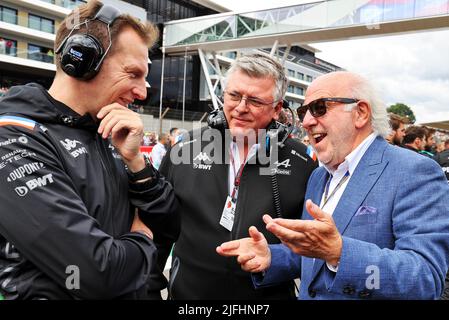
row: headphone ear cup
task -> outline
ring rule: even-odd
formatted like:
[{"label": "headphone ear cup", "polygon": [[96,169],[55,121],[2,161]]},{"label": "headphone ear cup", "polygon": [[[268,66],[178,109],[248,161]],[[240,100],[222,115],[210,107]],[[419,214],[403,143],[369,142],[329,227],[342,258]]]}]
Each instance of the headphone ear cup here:
[{"label": "headphone ear cup", "polygon": [[214,110],[210,112],[207,118],[207,122],[210,127],[216,129],[223,131],[227,129],[228,129],[228,125],[224,112],[222,108],[220,108]]},{"label": "headphone ear cup", "polygon": [[76,34],[67,39],[62,50],[60,60],[62,70],[68,75],[79,79],[86,80],[92,79],[98,73],[104,52],[104,50],[99,41],[93,36],[86,34]]}]

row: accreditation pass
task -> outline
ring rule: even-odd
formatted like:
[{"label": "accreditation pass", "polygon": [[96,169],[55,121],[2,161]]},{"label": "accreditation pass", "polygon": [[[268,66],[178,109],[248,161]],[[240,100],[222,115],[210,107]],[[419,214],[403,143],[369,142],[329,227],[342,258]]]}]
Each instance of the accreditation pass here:
[{"label": "accreditation pass", "polygon": [[236,203],[233,201],[232,197],[228,195],[225,204],[220,221],[220,225],[221,225],[229,231],[232,231],[233,226],[234,222]]}]

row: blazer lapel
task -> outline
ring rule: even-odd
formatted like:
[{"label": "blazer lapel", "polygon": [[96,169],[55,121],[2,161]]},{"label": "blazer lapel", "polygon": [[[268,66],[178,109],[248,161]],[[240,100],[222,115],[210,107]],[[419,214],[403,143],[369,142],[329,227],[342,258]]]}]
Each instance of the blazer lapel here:
[{"label": "blazer lapel", "polygon": [[[365,153],[355,169],[337,206],[334,211],[333,216],[337,228],[342,236],[350,221],[380,176],[388,162],[385,159],[382,163],[383,152],[387,146],[387,142],[380,137],[377,137]],[[325,261],[320,259],[315,259],[312,274],[312,279],[315,278]]]},{"label": "blazer lapel", "polygon": [[[310,198],[315,204],[320,205],[322,194],[323,196],[324,189],[327,181],[329,177],[329,173],[325,170],[327,169],[321,167],[316,169],[321,171],[317,173],[317,182],[312,185],[311,184],[307,187],[311,190],[307,190],[306,194],[305,201]],[[310,215],[305,208],[305,203],[304,201],[303,214],[302,219],[308,220],[312,220],[313,219]]]},{"label": "blazer lapel", "polygon": [[380,176],[388,162],[387,160],[382,161],[384,151],[388,144],[381,137],[377,137],[361,159],[354,172],[334,212],[333,217],[337,227],[340,233],[343,234],[353,216],[361,205]]},{"label": "blazer lapel", "polygon": [[[323,194],[326,183],[329,177],[329,174],[325,168],[322,167],[315,170],[318,171],[316,176],[317,182],[309,185],[306,195],[305,200],[310,199],[316,204],[319,205],[321,201],[322,194]],[[302,269],[301,273],[302,277],[302,282],[307,284],[307,279],[313,279],[311,271],[314,265],[315,259],[311,258],[303,257],[301,259]],[[310,215],[305,208],[305,204],[304,202],[303,214],[302,219],[307,220],[314,220]]]}]

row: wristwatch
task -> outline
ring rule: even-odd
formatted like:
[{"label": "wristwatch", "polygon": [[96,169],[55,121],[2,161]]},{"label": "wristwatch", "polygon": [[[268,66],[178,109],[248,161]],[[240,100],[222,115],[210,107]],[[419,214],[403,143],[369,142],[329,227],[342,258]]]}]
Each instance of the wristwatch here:
[{"label": "wristwatch", "polygon": [[127,171],[128,177],[130,182],[135,183],[138,181],[154,177],[156,173],[154,168],[149,158],[144,154],[145,167],[141,170],[137,172],[131,172],[127,167]]}]

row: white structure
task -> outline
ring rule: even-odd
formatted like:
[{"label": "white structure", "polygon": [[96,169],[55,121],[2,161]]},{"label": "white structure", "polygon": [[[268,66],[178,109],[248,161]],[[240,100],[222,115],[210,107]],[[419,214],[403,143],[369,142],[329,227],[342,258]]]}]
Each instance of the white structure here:
[{"label": "white structure", "polygon": [[[200,57],[207,85],[214,107],[218,109],[220,102],[218,98],[222,74],[218,61],[223,51],[234,51],[246,48],[272,48],[271,54],[279,53],[278,47],[286,48],[279,56],[286,62],[291,47],[296,45],[303,46],[310,43],[340,40],[383,35],[449,27],[449,4],[447,0],[412,0],[390,1],[356,0],[311,0],[305,3],[293,6],[243,13],[223,13],[203,17],[172,21],[165,24],[163,48],[164,54],[185,54],[197,51]],[[292,76],[290,80],[298,85],[289,94],[293,101],[301,101],[302,80]]]}]

